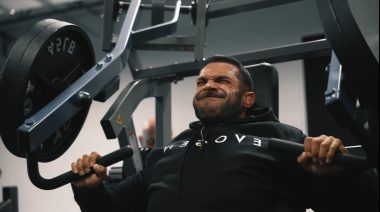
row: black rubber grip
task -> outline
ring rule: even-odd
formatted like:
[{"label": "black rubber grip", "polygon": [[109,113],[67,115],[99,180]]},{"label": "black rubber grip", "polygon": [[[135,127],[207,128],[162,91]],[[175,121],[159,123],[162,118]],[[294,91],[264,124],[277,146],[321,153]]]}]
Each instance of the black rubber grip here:
[{"label": "black rubber grip", "polygon": [[[28,174],[31,181],[35,186],[41,189],[48,190],[52,190],[72,182],[83,178],[89,176],[87,175],[93,174],[93,171],[83,176],[79,176],[78,174],[74,174],[71,170],[65,173],[51,179],[46,179],[41,176],[39,172],[38,163],[35,157],[32,155],[27,157],[27,162]],[[97,163],[106,167],[113,164],[125,159],[133,155],[133,150],[128,147],[124,147],[120,149],[106,155],[97,159]]]},{"label": "black rubber grip", "polygon": [[[364,170],[369,169],[371,168],[366,157],[349,154],[342,154],[338,151],[335,155],[333,160],[334,164],[339,165],[345,166],[349,168]],[[269,148],[275,150],[286,153],[293,153],[298,155],[304,152],[304,145],[299,143],[289,141],[276,138],[270,138],[268,145],[269,145]]]},{"label": "black rubber grip", "polygon": [[124,159],[132,156],[133,154],[133,150],[129,147],[124,147],[120,149],[110,153],[104,156],[97,159],[96,162],[97,164],[102,165],[106,167],[110,165],[114,164]]}]

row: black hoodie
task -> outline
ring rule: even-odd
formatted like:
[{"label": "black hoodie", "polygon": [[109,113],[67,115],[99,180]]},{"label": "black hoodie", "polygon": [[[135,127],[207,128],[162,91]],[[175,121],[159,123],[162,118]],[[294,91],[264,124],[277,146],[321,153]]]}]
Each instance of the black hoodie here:
[{"label": "black hoodie", "polygon": [[89,212],[100,211],[129,211],[168,212],[195,211],[193,212],[220,211],[290,212],[300,212],[314,205],[310,200],[314,200],[320,184],[316,183],[316,177],[303,170],[296,162],[297,155],[268,150],[268,138],[279,138],[299,143],[303,143],[305,136],[301,130],[278,122],[271,109],[261,109],[256,111],[248,118],[212,126],[204,126],[199,122],[190,123],[190,128],[177,136],[168,146],[156,149],[151,152],[146,162],[146,169],[118,184],[104,185],[95,189],[80,189],[74,188],[75,199],[83,211]]}]

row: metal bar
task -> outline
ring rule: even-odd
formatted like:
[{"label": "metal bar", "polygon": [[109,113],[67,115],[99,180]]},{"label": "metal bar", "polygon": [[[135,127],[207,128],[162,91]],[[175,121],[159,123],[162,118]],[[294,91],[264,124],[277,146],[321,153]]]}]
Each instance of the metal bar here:
[{"label": "metal bar", "polygon": [[331,54],[331,48],[329,42],[325,39],[320,39],[322,40],[312,41],[308,42],[282,46],[268,49],[261,50],[253,52],[234,55],[234,57],[241,61],[245,65],[257,63],[261,62],[276,63],[308,58],[314,57],[318,57],[327,56]]},{"label": "metal bar", "polygon": [[203,60],[204,54],[205,37],[206,29],[206,10],[207,6],[206,4],[206,0],[197,0],[197,4],[196,23],[196,42],[194,52],[194,57],[195,61],[199,61]]},{"label": "metal bar", "polygon": [[132,32],[132,41],[135,43],[139,43],[146,42],[152,40],[171,34],[175,32],[177,28],[177,24],[179,16],[179,12],[181,4],[181,1],[177,1],[176,8],[173,17],[170,21],[160,24],[142,29],[138,30]]},{"label": "metal bar", "polygon": [[168,80],[159,85],[160,92],[163,96],[156,97],[156,140],[155,147],[162,147],[168,144],[171,139],[171,85],[171,81]]},{"label": "metal bar", "polygon": [[223,16],[231,15],[244,12],[256,10],[286,4],[301,1],[305,1],[303,0],[229,0],[227,1],[223,1],[209,4],[208,10],[207,13],[207,18],[217,18]]},{"label": "metal bar", "polygon": [[0,212],[12,212],[11,207],[12,201],[10,199],[6,199],[8,200],[4,200],[3,202],[0,202]]},{"label": "metal bar", "polygon": [[331,61],[330,60],[329,71],[329,78],[326,91],[325,90],[325,94],[326,98],[335,97],[339,98],[341,88],[342,74],[342,67],[334,52],[332,52]]},{"label": "metal bar", "polygon": [[[249,52],[234,55],[230,55],[241,61],[245,65],[249,65],[262,62],[275,63],[283,62],[306,58],[315,57],[327,56],[331,54],[331,48],[329,42],[325,39],[289,45]],[[199,73],[199,70],[202,64],[202,61],[196,61],[194,62],[188,62],[159,67],[152,68],[139,70],[135,73],[135,79],[151,78],[158,77],[169,77],[178,76],[182,77],[193,76]]]},{"label": "metal bar", "polygon": [[132,159],[135,170],[137,172],[141,171],[143,168],[143,162],[141,156],[136,134],[135,129],[132,118],[129,118],[128,124],[126,125],[118,137],[119,140],[126,140],[130,146],[133,151]]},{"label": "metal bar", "polygon": [[202,61],[191,61],[193,62],[177,63],[176,63],[169,65],[164,66],[145,69],[140,70],[136,71],[135,75],[135,79],[153,78],[158,77],[175,77],[179,76],[184,77],[189,76],[193,76],[199,73],[199,71],[202,65]]},{"label": "metal bar", "polygon": [[151,22],[151,25],[156,25],[164,22],[164,15],[165,9],[164,11],[165,0],[151,0],[152,2]]},{"label": "metal bar", "polygon": [[131,49],[129,58],[128,59],[128,65],[130,68],[132,75],[133,79],[134,78],[136,77],[134,75],[136,71],[134,70],[142,69],[142,64],[137,50],[135,49]]},{"label": "metal bar", "polygon": [[344,81],[344,76],[342,71],[342,67],[339,61],[334,52],[333,52],[331,57],[331,61],[329,67],[329,74],[327,86],[325,93],[325,105],[330,111],[333,116],[340,125],[346,127],[352,125],[351,122],[355,122],[357,116],[356,109],[356,104],[357,96],[353,96],[347,92],[342,85]]},{"label": "metal bar", "polygon": [[187,37],[177,36],[168,36],[166,37],[157,39],[144,43],[138,44],[140,43],[133,43],[133,48],[140,50],[159,50],[178,51],[193,51],[193,49],[195,45],[196,40],[194,36]]},{"label": "metal bar", "polygon": [[348,128],[352,131],[354,135],[362,145],[367,155],[369,161],[372,166],[378,168],[378,148],[375,148],[377,142],[372,142],[369,131],[366,131],[362,124],[357,121],[358,111],[356,107],[357,95],[353,96],[348,91],[347,86],[352,87],[348,84],[346,79],[342,71],[342,66],[334,52],[331,58],[329,73],[329,77],[328,84],[325,94],[325,105],[326,107],[337,122],[344,128]]},{"label": "metal bar", "polygon": [[114,14],[114,1],[112,0],[105,0],[104,3],[103,16],[102,41],[102,50],[107,52],[111,51],[113,47],[113,43],[112,40],[113,36]]},{"label": "metal bar", "polygon": [[142,100],[149,97],[153,97],[162,96],[162,92],[158,89],[160,82],[161,84],[162,79],[142,79],[144,80],[134,81],[128,84],[126,87],[120,94],[114,103],[101,120],[101,124],[106,135],[107,139],[112,139],[118,137],[121,132],[134,111]]},{"label": "metal bar", "polygon": [[[351,80],[353,86],[358,92],[361,105],[364,108],[378,111],[379,107],[379,63],[367,43],[367,42],[363,36],[363,29],[359,28],[358,24],[354,17],[353,10],[350,8],[349,1],[345,0],[338,1],[328,0],[317,0],[316,3],[320,18],[327,37],[329,39],[332,46],[344,69],[345,76]],[[366,24],[370,29],[373,24],[372,19],[378,19],[378,16],[371,18],[368,17],[362,20],[368,20]],[[378,47],[378,39],[375,39],[372,43]],[[377,33],[374,33],[378,36],[378,23],[373,29],[377,28]],[[360,3],[364,1],[356,1]],[[355,52],[351,50],[355,48]],[[368,14],[362,14],[366,16]]]},{"label": "metal bar", "polygon": [[[135,132],[133,124],[131,121],[132,114],[142,100],[149,97],[156,97],[156,140],[155,147],[163,147],[167,142],[171,140],[171,81],[167,79],[142,79],[144,80],[135,81],[128,84],[123,90],[101,121],[102,126],[107,138],[110,139],[117,137],[119,138],[119,142],[125,145],[128,141],[134,150],[135,152],[133,145],[137,148],[137,141],[133,141],[133,135]],[[140,165],[139,159],[137,157],[134,161],[136,171]],[[134,145],[130,142],[136,142]]]},{"label": "metal bar", "polygon": [[4,187],[3,190],[3,200],[11,200],[8,202],[9,206],[9,211],[14,212],[18,212],[18,188],[14,186],[10,187]]},{"label": "metal bar", "polygon": [[[189,14],[192,10],[192,6],[181,5],[180,9],[180,13],[185,14]],[[149,9],[150,11],[153,7],[153,5],[151,4],[141,4],[140,7],[140,9],[145,10]],[[164,5],[164,10],[167,11],[174,11],[176,8],[176,6],[170,5]],[[121,8],[124,9],[129,7],[130,3],[128,2],[119,2]]]},{"label": "metal bar", "polygon": [[59,13],[70,12],[81,9],[91,7],[99,6],[103,5],[103,0],[95,0],[93,1],[74,1],[68,3],[54,4],[54,6],[45,6],[38,8],[34,8],[23,10],[17,11],[13,14],[5,15],[0,16],[0,30],[5,29],[16,24],[18,22],[27,21],[33,18],[47,17],[48,16],[56,15]]},{"label": "metal bar", "polygon": [[[121,35],[113,51],[87,72],[80,78],[44,107],[18,128],[18,138],[21,143],[34,144],[42,143],[54,132],[61,126],[69,120],[80,110],[81,106],[77,104],[79,92],[84,91],[88,93],[93,97],[96,96],[101,90],[101,89],[117,76],[126,65],[126,58],[128,58],[128,53],[127,48],[134,23],[135,22],[141,0],[133,0],[124,21],[121,30],[122,37]],[[36,149],[30,149],[30,151],[34,151]]]}]

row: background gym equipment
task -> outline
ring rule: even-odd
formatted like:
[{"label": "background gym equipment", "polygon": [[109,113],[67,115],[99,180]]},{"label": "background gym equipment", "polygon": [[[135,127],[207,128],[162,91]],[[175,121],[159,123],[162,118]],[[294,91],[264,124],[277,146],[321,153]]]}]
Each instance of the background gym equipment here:
[{"label": "background gym equipment", "polygon": [[4,187],[2,189],[3,195],[3,199],[4,200],[0,201],[0,212],[18,212],[18,191],[17,187]]},{"label": "background gym equipment", "polygon": [[[135,81],[127,85],[103,119],[102,125],[108,139],[118,137],[120,145],[127,145],[136,146],[135,134],[131,115],[138,103],[145,97],[156,97],[157,147],[163,146],[170,136],[171,123],[170,110],[170,83],[197,74],[203,62],[204,53],[205,31],[208,18],[214,18],[228,15],[244,11],[250,11],[292,2],[295,1],[254,1],[238,0],[213,3],[198,0],[191,8],[181,6],[181,1],[177,1],[172,19],[163,23],[152,23],[152,26],[144,29],[134,30],[136,16],[141,6],[141,0],[132,0],[124,17],[120,31],[117,36],[104,36],[106,45],[105,49],[113,49],[104,58],[100,60],[62,91],[27,119],[22,116],[20,126],[15,123],[17,130],[17,145],[9,148],[20,156],[27,155],[29,173],[32,181],[37,187],[44,189],[52,189],[60,184],[48,185],[50,181],[41,180],[37,167],[38,160],[47,161],[52,158],[44,158],[38,159],[38,154],[33,153],[54,133],[80,113],[90,105],[92,99],[103,93],[105,94],[104,101],[118,88],[118,73],[128,65]],[[339,51],[335,51],[342,46],[329,39],[323,39],[232,55],[238,59],[245,65],[266,62],[274,63],[320,56],[331,56],[333,49],[339,56]],[[194,53],[194,61],[170,64],[166,66],[145,68],[141,64],[138,53],[138,48],[147,49],[184,50],[188,51],[192,46]],[[167,37],[175,32],[180,10],[192,10],[193,20],[196,25],[195,36],[182,39],[175,37]],[[112,2],[112,6],[105,6],[104,26],[111,26],[111,30],[105,29],[105,34],[113,32],[115,8],[124,9],[119,1],[105,1]],[[372,135],[378,133],[378,128],[374,127],[378,121],[378,117],[369,119],[370,144],[378,142]],[[165,8],[161,2],[153,1],[152,10],[159,16]],[[378,96],[372,96],[375,102],[373,105],[371,98],[360,97],[360,101],[369,100],[369,108],[376,111],[373,106],[378,103]],[[370,151],[368,145],[363,145],[366,153],[370,154],[369,158],[378,158],[378,153]],[[363,64],[375,77],[378,70],[378,60],[377,69],[373,70],[376,66]],[[358,92],[364,96],[363,91],[370,93],[369,87],[365,86]],[[343,67],[349,67],[351,64],[342,59],[340,62]],[[20,153],[17,149],[18,143],[27,148]],[[377,168],[377,161],[372,159],[370,166]],[[322,17],[326,14],[322,7],[318,7]],[[378,85],[378,78],[372,78],[372,82]],[[349,46],[343,46],[344,51],[349,53]],[[134,161],[141,161],[137,153]],[[362,85],[363,82],[353,83]],[[23,114],[24,110],[16,115]],[[339,22],[336,27],[341,27]],[[116,37],[118,42],[113,42]],[[23,87],[28,87],[25,82]],[[115,6],[120,3],[121,7]],[[354,86],[356,90],[359,86]],[[140,162],[135,162],[136,166]]]}]

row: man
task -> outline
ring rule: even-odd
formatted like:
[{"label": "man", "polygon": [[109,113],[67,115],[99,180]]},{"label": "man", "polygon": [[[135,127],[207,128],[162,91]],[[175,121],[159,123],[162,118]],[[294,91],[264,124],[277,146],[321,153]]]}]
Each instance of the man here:
[{"label": "man", "polygon": [[140,135],[139,138],[140,146],[144,148],[154,148],[155,146],[155,129],[156,131],[155,123],[156,125],[155,117],[150,117],[144,124],[144,125],[141,137]]},{"label": "man", "polygon": [[[156,211],[160,212],[183,211],[220,211],[293,212],[304,211],[307,207],[324,208],[338,200],[332,195],[336,190],[334,186],[342,181],[340,177],[347,175],[346,170],[333,165],[335,152],[348,153],[340,140],[331,136],[307,137],[298,129],[278,122],[272,111],[267,108],[252,109],[255,99],[251,77],[245,68],[235,59],[222,56],[214,56],[207,60],[196,81],[197,88],[193,101],[195,112],[200,121],[189,124],[190,128],[180,134],[166,147],[153,150],[146,162],[146,169],[118,184],[104,186],[103,182],[107,176],[105,167],[94,163],[99,154],[94,152],[71,164],[73,172],[83,175],[93,169],[96,173],[73,183],[75,198],[83,211]],[[272,137],[284,139],[304,144],[306,150],[297,157],[290,154],[268,150],[267,141]]]}]

